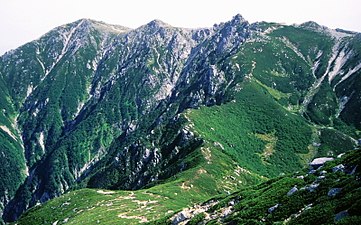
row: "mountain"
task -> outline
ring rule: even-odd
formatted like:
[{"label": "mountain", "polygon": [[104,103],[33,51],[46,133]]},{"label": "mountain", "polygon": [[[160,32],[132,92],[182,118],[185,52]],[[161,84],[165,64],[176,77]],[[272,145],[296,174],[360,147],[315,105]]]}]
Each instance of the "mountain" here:
[{"label": "mountain", "polygon": [[[25,213],[21,223],[33,224],[58,223],[79,223],[99,221],[104,223],[152,221],[223,193],[230,193],[281,175],[301,170],[315,157],[334,156],[356,147],[361,128],[360,104],[361,34],[338,29],[332,30],[312,22],[291,26],[262,22],[250,24],[238,14],[231,21],[203,29],[176,28],[157,20],[135,29],[84,19],[56,28],[38,39],[7,53],[0,58],[1,109],[0,122],[1,163],[0,194],[2,217],[7,222],[15,221],[29,208],[34,207]],[[46,206],[60,203],[60,211],[51,216]],[[99,208],[105,201],[111,212]],[[144,214],[143,208],[148,208],[149,214]],[[137,215],[135,209],[142,209]]]}]

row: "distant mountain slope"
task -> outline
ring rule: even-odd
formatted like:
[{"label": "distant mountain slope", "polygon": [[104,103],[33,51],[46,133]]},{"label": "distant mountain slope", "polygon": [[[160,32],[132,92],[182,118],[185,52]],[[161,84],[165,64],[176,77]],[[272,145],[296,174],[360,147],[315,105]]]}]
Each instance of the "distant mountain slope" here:
[{"label": "distant mountain slope", "polygon": [[231,21],[203,29],[176,28],[157,20],[135,29],[84,19],[56,28],[40,38],[0,57],[0,80],[1,90],[0,139],[5,155],[0,156],[4,175],[0,179],[4,187],[0,194],[5,221],[15,221],[26,209],[61,195],[73,189],[92,188],[135,190],[146,187],[170,189],[164,192],[173,192],[172,182],[190,198],[171,210],[178,210],[194,202],[200,202],[216,194],[235,191],[241,186],[253,184],[282,174],[299,170],[315,156],[335,155],[355,147],[361,130],[360,103],[360,34],[327,29],[311,21],[295,27],[265,22],[250,24],[238,14]]}]

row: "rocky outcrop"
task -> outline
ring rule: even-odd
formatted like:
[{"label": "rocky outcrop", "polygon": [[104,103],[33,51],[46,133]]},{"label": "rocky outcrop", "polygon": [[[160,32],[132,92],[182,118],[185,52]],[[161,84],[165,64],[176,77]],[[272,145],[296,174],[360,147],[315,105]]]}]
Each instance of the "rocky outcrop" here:
[{"label": "rocky outcrop", "polygon": [[325,162],[334,160],[333,158],[329,157],[324,157],[320,158],[316,158],[311,162],[308,164],[312,167],[317,169],[318,167],[322,166]]}]

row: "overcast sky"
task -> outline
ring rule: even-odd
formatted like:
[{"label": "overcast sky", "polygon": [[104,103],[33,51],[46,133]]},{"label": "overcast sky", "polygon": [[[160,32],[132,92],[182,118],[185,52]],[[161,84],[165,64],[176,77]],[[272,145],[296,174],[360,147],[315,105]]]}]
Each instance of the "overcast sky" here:
[{"label": "overcast sky", "polygon": [[154,19],[159,19],[174,26],[183,27],[209,27],[216,23],[228,21],[235,15],[239,13],[250,22],[263,21],[284,23],[289,24],[306,22],[311,20],[331,28],[341,28],[361,32],[361,0],[243,0],[184,0],[180,1],[164,0],[130,0],[126,1],[118,0],[59,0],[55,1],[49,0],[0,0],[0,55],[9,50],[38,38],[52,28],[83,18],[87,18],[125,26],[135,28]]}]

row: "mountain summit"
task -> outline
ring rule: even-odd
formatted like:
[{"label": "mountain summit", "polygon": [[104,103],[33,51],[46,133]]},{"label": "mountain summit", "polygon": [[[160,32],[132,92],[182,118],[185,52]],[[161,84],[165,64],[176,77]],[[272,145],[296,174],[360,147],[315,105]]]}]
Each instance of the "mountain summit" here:
[{"label": "mountain summit", "polygon": [[[193,29],[177,28],[157,20],[135,29],[84,19],[55,28],[37,40],[26,44],[0,57],[0,142],[2,146],[0,157],[0,211],[5,222],[16,221],[23,214],[37,219],[26,221],[30,224],[67,222],[73,220],[81,224],[80,216],[70,213],[78,211],[76,207],[68,211],[67,202],[62,202],[63,216],[52,217],[41,211],[43,203],[55,198],[53,204],[64,194],[70,199],[74,190],[80,189],[76,194],[88,193],[83,200],[88,199],[94,208],[102,204],[96,200],[118,195],[111,204],[120,204],[125,210],[142,209],[141,204],[150,212],[142,217],[126,211],[112,214],[110,221],[132,223],[151,221],[172,215],[176,211],[220,194],[226,194],[284,174],[300,170],[315,157],[334,157],[357,146],[361,128],[360,102],[361,98],[361,43],[360,34],[325,28],[312,22],[291,26],[262,22],[250,24],[240,15],[236,15],[232,20],[209,28]],[[91,208],[81,210],[91,213]],[[96,189],[112,189],[107,191]]]}]

